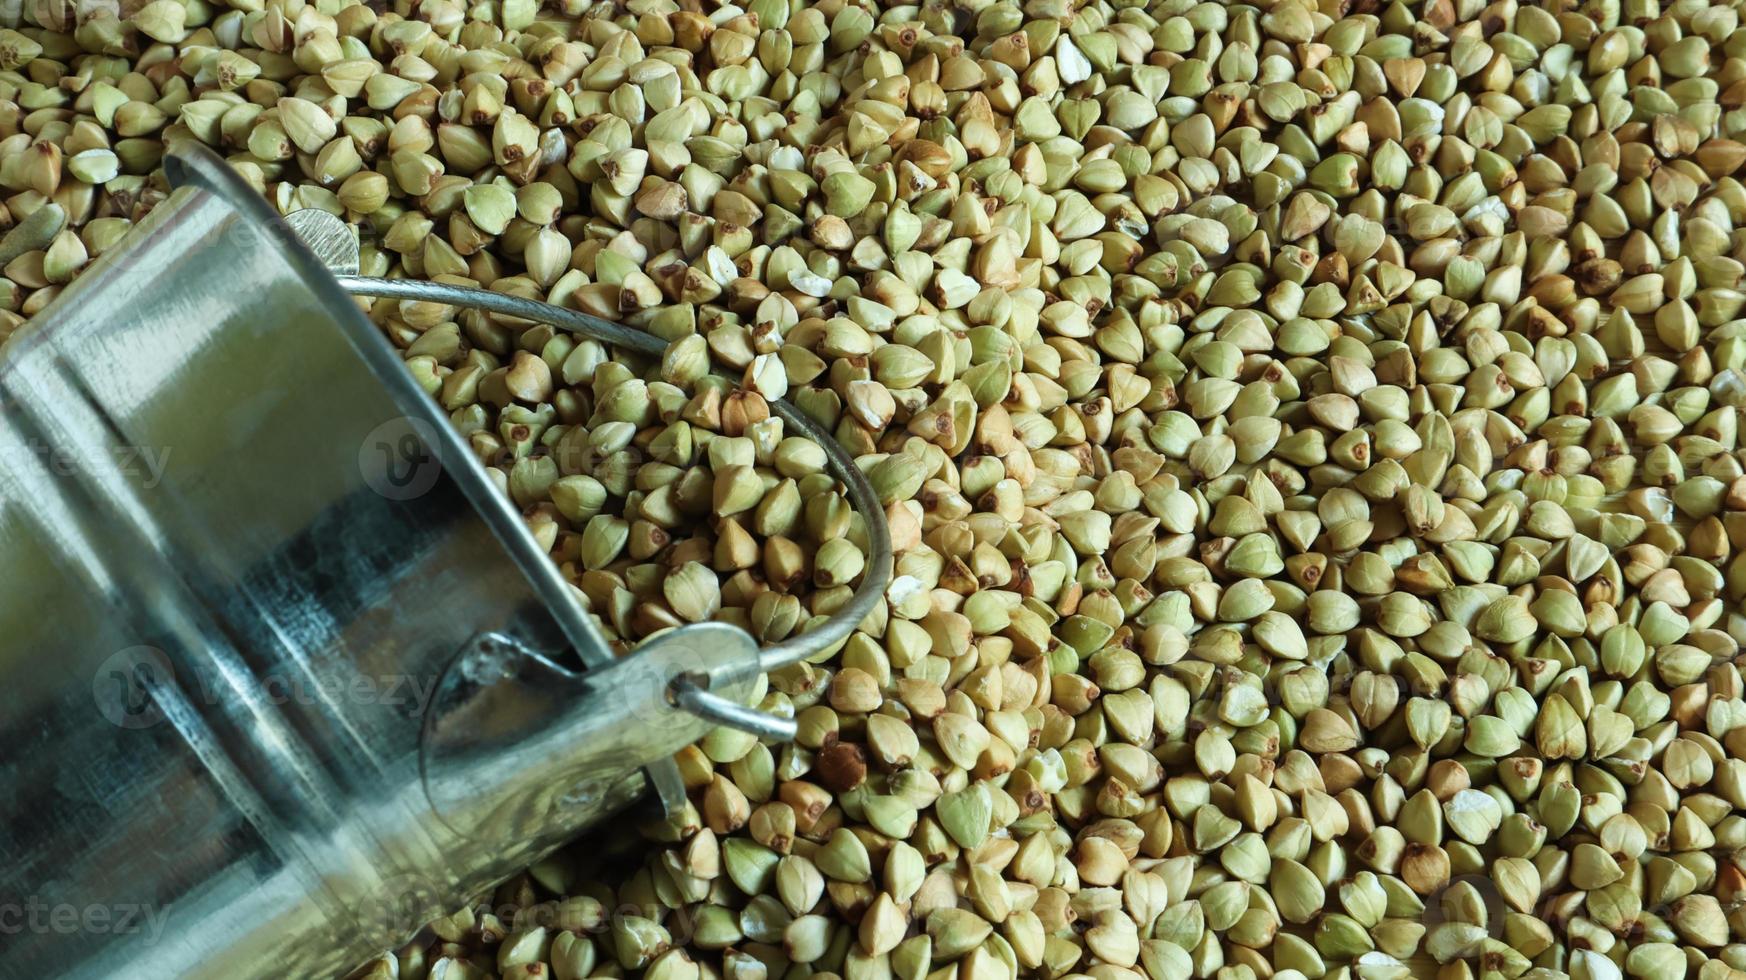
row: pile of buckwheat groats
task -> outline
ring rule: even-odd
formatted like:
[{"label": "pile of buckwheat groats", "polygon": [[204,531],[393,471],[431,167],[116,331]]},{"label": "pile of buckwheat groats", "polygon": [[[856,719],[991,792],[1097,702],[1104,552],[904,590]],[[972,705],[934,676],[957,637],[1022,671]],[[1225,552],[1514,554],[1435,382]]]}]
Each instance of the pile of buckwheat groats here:
[{"label": "pile of buckwheat groats", "polygon": [[39,310],[167,193],[159,161],[177,140],[214,146],[281,211],[324,208],[359,227],[365,272],[481,286],[614,318],[671,342],[658,364],[544,327],[428,303],[377,301],[370,310],[618,643],[712,617],[777,642],[840,608],[865,570],[866,532],[812,443],[785,433],[768,400],[786,397],[833,432],[871,474],[896,543],[896,582],[884,605],[829,657],[772,674],[761,706],[799,721],[793,746],[721,730],[679,756],[693,804],[616,865],[561,852],[366,969],[368,978],[872,980],[1698,977],[1746,977],[1746,685],[1740,669],[1746,493],[1738,411],[1746,404],[1746,41],[1737,4],[1653,0],[1199,3],[1182,0],[929,0],[925,5],[536,1],[155,0],[144,4],[27,0],[0,33],[0,336]]}]

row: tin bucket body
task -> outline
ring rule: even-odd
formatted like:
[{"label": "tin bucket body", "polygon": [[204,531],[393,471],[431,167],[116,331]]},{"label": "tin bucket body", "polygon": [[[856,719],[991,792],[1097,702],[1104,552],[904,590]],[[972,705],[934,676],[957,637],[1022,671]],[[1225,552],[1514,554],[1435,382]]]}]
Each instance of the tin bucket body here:
[{"label": "tin bucket body", "polygon": [[670,704],[669,683],[680,672],[728,677],[721,693],[745,696],[758,657],[748,634],[702,623],[650,654],[614,661],[567,585],[384,339],[311,252],[214,157],[171,158],[177,191],[0,353],[0,645],[7,695],[0,702],[0,782],[14,791],[0,835],[0,911],[8,911],[0,977],[319,977],[339,974],[558,846],[646,789],[642,768],[701,736],[710,726]]}]

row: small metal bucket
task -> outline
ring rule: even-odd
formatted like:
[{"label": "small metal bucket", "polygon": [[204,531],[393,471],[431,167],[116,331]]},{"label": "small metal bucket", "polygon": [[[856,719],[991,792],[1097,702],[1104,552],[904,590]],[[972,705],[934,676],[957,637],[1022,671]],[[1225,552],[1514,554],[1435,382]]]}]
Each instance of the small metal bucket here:
[{"label": "small metal bucket", "polygon": [[[722,722],[778,737],[792,724],[739,706],[755,690],[757,673],[843,639],[877,599],[890,575],[889,547],[868,486],[828,436],[822,440],[875,540],[874,560],[851,608],[800,646],[762,654],[745,631],[710,622],[671,630],[616,661],[568,585],[348,293],[422,288],[336,276],[212,154],[195,150],[168,159],[174,194],[6,347],[0,366],[0,641],[7,693],[0,705],[0,781],[9,791],[0,852],[0,977],[317,977],[338,975],[622,808],[654,783],[669,806],[684,802],[671,754]],[[547,321],[606,335],[634,332],[549,307]],[[475,293],[488,308],[510,298]]]}]

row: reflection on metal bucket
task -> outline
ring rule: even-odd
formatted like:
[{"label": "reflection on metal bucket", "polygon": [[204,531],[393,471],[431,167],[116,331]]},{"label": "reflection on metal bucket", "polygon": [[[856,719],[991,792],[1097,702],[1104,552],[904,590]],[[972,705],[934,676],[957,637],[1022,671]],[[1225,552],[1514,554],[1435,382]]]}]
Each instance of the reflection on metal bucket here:
[{"label": "reflection on metal bucket", "polygon": [[[0,977],[315,977],[336,975],[521,868],[656,785],[677,801],[671,754],[721,722],[779,736],[788,724],[736,706],[752,692],[761,656],[748,633],[709,622],[670,631],[615,661],[569,588],[346,290],[373,291],[339,262],[331,270],[209,153],[171,157],[175,193],[6,347],[0,371],[0,621],[9,693],[0,712],[0,781],[13,791],[0,841],[0,911],[14,910]],[[859,614],[798,646],[763,654],[762,667],[795,660],[854,627]],[[856,596],[862,616],[889,579],[889,545]],[[867,487],[840,459],[834,470],[864,502]]]}]

